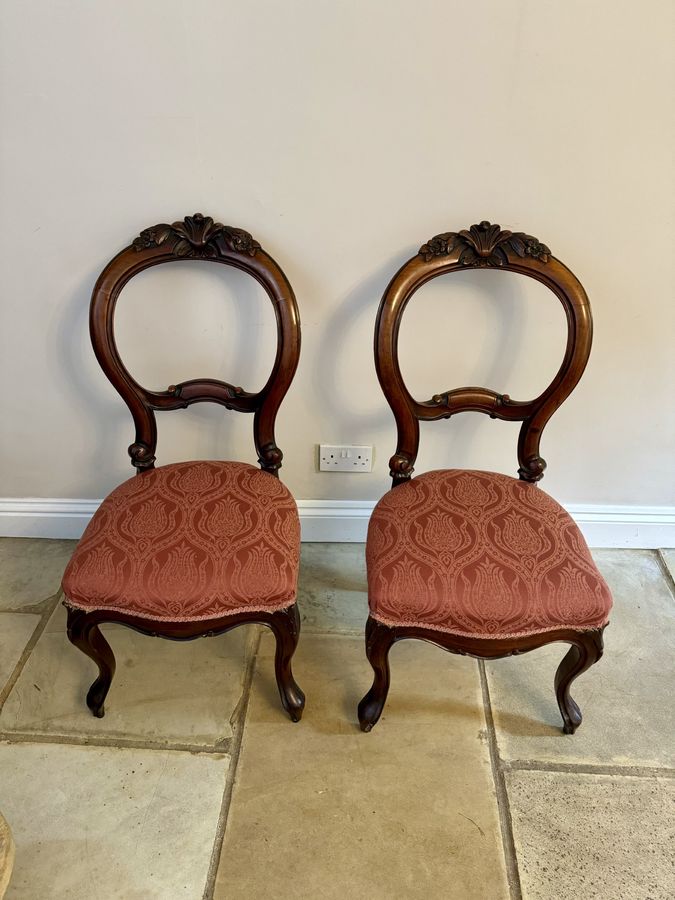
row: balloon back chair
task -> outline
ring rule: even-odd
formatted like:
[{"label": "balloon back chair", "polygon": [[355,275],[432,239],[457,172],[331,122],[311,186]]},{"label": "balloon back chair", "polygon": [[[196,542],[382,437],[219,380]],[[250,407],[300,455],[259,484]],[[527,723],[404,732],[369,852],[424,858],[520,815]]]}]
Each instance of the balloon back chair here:
[{"label": "balloon back chair", "polygon": [[[114,654],[99,628],[102,623],[120,623],[144,634],[178,640],[220,634],[247,622],[267,625],[276,637],[275,673],[282,703],[293,721],[301,719],[305,696],[292,677],[291,660],[299,638],[299,616],[295,602],[299,561],[300,529],[296,503],[277,475],[283,456],[275,441],[275,415],[296,372],[300,347],[300,325],[294,293],[281,268],[248,233],[197,214],[171,224],[160,224],[147,229],[105,267],[94,288],[90,310],[90,332],[95,353],[104,372],[130,409],[137,433],[128,453],[137,475],[120,485],[105,499],[87,527],[64,574],[63,588],[68,615],[68,639],[95,662],[100,673],[87,694],[86,703],[96,717],[104,716],[104,704],[115,670]],[[115,343],[113,323],[115,307],[122,289],[135,274],[157,265],[185,259],[207,260],[241,269],[259,282],[273,303],[277,328],[276,360],[265,386],[256,394],[214,379],[192,379],[155,393],[137,383],[122,363]],[[253,431],[260,469],[242,462],[194,461],[155,467],[157,434],[155,411],[173,410],[208,400],[232,410],[253,414]]]},{"label": "balloon back chair", "polygon": [[[588,298],[578,279],[535,238],[483,222],[466,230],[437,235],[423,245],[417,255],[404,264],[387,287],[379,308],[375,333],[375,359],[379,382],[396,419],[398,440],[390,465],[393,488],[378,502],[370,520],[366,549],[370,614],[366,628],[366,652],[375,674],[373,685],[357,708],[362,731],[370,731],[382,713],[389,687],[388,651],[396,641],[414,637],[455,653],[485,660],[519,654],[555,641],[571,644],[557,671],[554,684],[565,733],[573,733],[581,721],[581,711],[570,695],[570,684],[602,656],[602,636],[612,604],[611,595],[576,524],[562,506],[536,486],[547,465],[540,455],[540,438],[547,421],[576,386],[586,366],[591,347],[592,321]],[[440,275],[475,268],[496,268],[534,278],[550,289],[564,306],[568,331],[564,360],[552,383],[534,400],[520,401],[484,388],[466,387],[440,393],[421,403],[406,390],[399,365],[397,344],[402,315],[413,294],[425,283]],[[444,419],[465,411],[485,412],[492,418],[522,422],[518,443],[519,479],[492,472],[454,469],[431,471],[411,479],[418,450],[420,421]]]}]

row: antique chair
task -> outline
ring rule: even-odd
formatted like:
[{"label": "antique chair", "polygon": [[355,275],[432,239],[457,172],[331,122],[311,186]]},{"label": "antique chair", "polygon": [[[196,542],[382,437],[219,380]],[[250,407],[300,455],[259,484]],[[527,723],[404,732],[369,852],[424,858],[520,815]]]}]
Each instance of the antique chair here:
[{"label": "antique chair", "polygon": [[[106,266],[95,285],[90,306],[90,330],[94,350],[102,368],[131,411],[137,435],[128,452],[138,473],[107,496],[87,527],[63,576],[69,640],[97,664],[99,672],[85,699],[94,716],[104,716],[104,704],[115,670],[114,654],[99,628],[102,623],[120,623],[145,634],[183,641],[222,633],[248,622],[267,625],[276,637],[275,673],[282,703],[293,721],[300,721],[305,696],[294,680],[290,663],[298,641],[300,622],[295,602],[299,559],[300,529],[297,508],[289,491],[277,478],[283,455],[274,441],[275,416],[296,371],[300,347],[300,324],[293,290],[279,266],[248,233],[197,214],[180,221],[148,228]],[[269,379],[260,392],[250,393],[216,379],[189,380],[160,392],[149,391],[137,383],[124,366],[116,348],[113,325],[116,302],[124,286],[136,274],[155,265],[186,259],[206,260],[236,267],[258,280],[274,306],[278,338],[276,356]],[[173,410],[210,400],[229,409],[253,414],[253,431],[260,469],[242,462],[194,461],[155,467],[156,429],[155,410]]]},{"label": "antique chair", "polygon": [[[588,361],[593,325],[588,298],[578,279],[535,238],[483,222],[467,230],[436,235],[395,274],[380,303],[375,332],[375,360],[379,381],[397,422],[398,445],[390,464],[393,487],[377,504],[369,524],[366,549],[370,614],[366,628],[366,652],[375,674],[373,685],[357,708],[362,731],[370,731],[382,713],[389,687],[388,651],[395,642],[412,637],[427,641],[452,652],[487,660],[522,653],[555,641],[571,644],[555,675],[555,690],[566,733],[573,733],[581,722],[581,711],[570,695],[571,683],[603,655],[602,633],[613,601],[575,522],[557,502],[536,486],[547,466],[538,452],[542,431],[550,417],[576,386]],[[488,266],[529,276],[549,287],[563,305],[569,329],[563,363],[550,385],[534,400],[520,401],[484,388],[466,387],[441,393],[422,403],[412,398],[404,384],[399,365],[397,344],[401,318],[411,296],[428,280],[447,273]],[[490,417],[522,422],[518,444],[519,480],[497,473],[469,470],[437,470],[411,478],[419,444],[419,421],[438,420],[469,410],[487,413]]]}]

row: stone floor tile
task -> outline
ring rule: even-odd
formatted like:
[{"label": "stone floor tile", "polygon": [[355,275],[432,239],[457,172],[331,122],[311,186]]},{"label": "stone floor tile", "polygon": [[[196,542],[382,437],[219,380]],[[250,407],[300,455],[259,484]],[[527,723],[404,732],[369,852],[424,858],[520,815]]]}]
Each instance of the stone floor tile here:
[{"label": "stone floor tile", "polygon": [[40,620],[40,616],[29,614],[7,613],[0,613],[0,691],[1,693],[32,634]]},{"label": "stone floor tile", "polygon": [[22,743],[0,746],[0,790],[3,812],[14,834],[16,850],[14,869],[6,900],[62,900],[150,900],[201,900],[206,882],[229,762],[226,755]]},{"label": "stone floor tile", "polygon": [[675,845],[675,780],[666,778],[644,778],[535,771],[512,771],[506,775],[518,865],[524,900],[576,900],[580,898],[599,898],[603,900],[671,900],[675,895],[675,868],[673,864],[673,849]]},{"label": "stone floor tile", "polygon": [[84,735],[155,742],[165,744],[215,747],[232,736],[231,718],[241,698],[247,648],[257,633],[257,626],[244,626],[221,636],[188,642],[176,642],[145,636],[117,625],[102,627],[116,656],[117,669],[106,703],[106,713],[103,719],[94,718],[85,705],[86,692],[97,673],[93,662],[67,640],[65,631],[66,613],[60,604],[36,645],[0,714],[0,730],[61,735]]},{"label": "stone floor tile", "polygon": [[671,549],[661,549],[659,552],[672,578],[675,579],[675,548]]},{"label": "stone floor tile", "polygon": [[301,614],[303,628],[307,631],[319,631],[363,633],[368,613],[365,555],[365,545],[361,543],[306,543],[302,545],[298,597],[298,604]]},{"label": "stone floor tile", "polygon": [[73,540],[55,540],[24,538],[0,538],[0,610],[40,611],[45,600],[55,595],[60,589],[61,580],[64,570],[77,543]]},{"label": "stone floor tile", "polygon": [[356,705],[373,677],[359,637],[304,634],[296,656],[295,675],[307,694],[307,705],[302,722],[294,726],[280,712],[270,666],[272,642],[265,636],[255,675],[214,897],[220,900],[242,900],[253,897],[375,900],[454,897],[499,900],[508,896],[496,802],[494,796],[477,665],[418,642],[405,642],[391,650],[393,685],[382,720],[369,735],[358,732]]},{"label": "stone floor tile", "polygon": [[516,658],[509,658],[486,664],[500,753],[504,759],[526,759],[574,763],[668,766],[675,764],[675,742],[663,736],[675,734],[675,713],[672,700],[672,687],[675,680],[675,602],[653,551],[601,550],[593,554],[612,591],[615,604],[605,636],[605,656],[573,684],[572,691],[585,719],[575,735],[564,736],[553,688],[554,673],[567,648],[563,645],[552,645]]}]

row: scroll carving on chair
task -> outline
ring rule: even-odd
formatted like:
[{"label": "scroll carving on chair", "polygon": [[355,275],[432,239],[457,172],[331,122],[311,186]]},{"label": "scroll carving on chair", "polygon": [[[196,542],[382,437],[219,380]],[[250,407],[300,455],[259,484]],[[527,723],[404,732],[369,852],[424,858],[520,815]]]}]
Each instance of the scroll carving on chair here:
[{"label": "scroll carving on chair", "polygon": [[[105,267],[94,288],[90,309],[90,330],[94,351],[106,375],[130,409],[137,431],[128,452],[137,475],[117,487],[103,502],[83,534],[63,578],[69,640],[97,664],[99,672],[87,695],[87,705],[100,718],[115,670],[115,657],[99,626],[105,623],[120,623],[148,635],[182,641],[220,634],[247,622],[267,625],[276,637],[275,672],[282,704],[293,721],[301,719],[305,696],[293,678],[291,661],[299,639],[299,617],[296,602],[300,539],[299,517],[294,499],[277,475],[283,456],[275,441],[275,416],[296,372],[300,347],[300,323],[293,290],[280,267],[245,230],[224,225],[198,213],[171,224],[160,224],[146,229]],[[260,282],[273,305],[277,327],[277,352],[272,371],[264,387],[256,394],[215,379],[197,379],[169,386],[166,391],[149,391],[137,383],[122,363],[114,338],[113,320],[116,303],[125,284],[140,271],[159,264],[188,259],[216,262],[239,268]],[[157,438],[155,411],[179,409],[206,400],[253,416],[253,434],[260,467],[237,461],[197,460],[155,467]]]},{"label": "scroll carving on chair", "polygon": [[[381,716],[389,688],[388,652],[396,641],[417,637],[451,652],[486,659],[516,655],[556,641],[572,645],[555,673],[554,686],[565,733],[573,733],[581,722],[581,711],[569,693],[572,682],[603,655],[602,636],[612,604],[611,594],[593,560],[580,530],[563,507],[537,486],[547,465],[540,454],[541,434],[550,417],[576,386],[585,368],[591,348],[592,322],[588,298],[577,278],[537,238],[483,221],[467,230],[439,234],[422,245],[417,255],[404,264],[391,281],[381,301],[375,329],[375,360],[379,381],[397,423],[398,442],[389,466],[394,487],[376,504],[369,525],[366,550],[368,576],[369,616],[366,628],[366,653],[376,676],[358,711],[361,729],[368,732]],[[550,385],[534,400],[520,401],[486,388],[468,387],[440,392],[427,401],[415,401],[404,384],[398,360],[398,337],[402,314],[414,293],[431,278],[469,268],[490,267],[518,273],[539,280],[556,295],[565,309],[568,331],[564,360]],[[436,470],[412,478],[419,442],[419,422],[447,418],[464,411],[480,411],[494,418],[522,422],[518,443],[518,478],[477,470]]]}]

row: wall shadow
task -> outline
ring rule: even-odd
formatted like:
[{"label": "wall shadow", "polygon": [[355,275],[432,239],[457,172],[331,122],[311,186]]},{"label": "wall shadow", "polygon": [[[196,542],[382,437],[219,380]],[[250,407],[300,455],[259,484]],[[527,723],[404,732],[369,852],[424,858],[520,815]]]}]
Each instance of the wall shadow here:
[{"label": "wall shadow", "polygon": [[386,263],[349,291],[325,323],[325,328],[319,346],[314,375],[317,394],[321,403],[340,428],[358,428],[366,425],[375,430],[393,424],[393,417],[383,395],[374,408],[367,411],[355,411],[350,404],[350,395],[339,387],[339,362],[345,355],[350,356],[354,351],[354,345],[349,336],[365,312],[370,312],[372,321],[368,345],[370,359],[374,370],[372,344],[376,315],[382,295],[392,276],[415,251],[410,248],[395,255]]},{"label": "wall shadow", "polygon": [[[341,360],[355,351],[355,343],[350,337],[365,311],[373,311],[368,348],[369,358],[373,360],[372,338],[377,310],[382,295],[391,278],[401,265],[414,254],[414,247],[398,254],[350,291],[326,323],[315,365],[315,381],[318,397],[324,408],[344,431],[367,427],[373,431],[385,428],[394,429],[393,416],[383,395],[370,411],[357,411],[350,406],[350,394],[339,387],[339,365]],[[495,324],[496,346],[490,349],[493,359],[484,379],[486,387],[508,392],[507,379],[522,351],[521,318],[514,313],[517,288],[513,278],[502,278],[497,285],[496,279],[484,280],[479,272],[461,273],[476,277],[471,287],[480,291],[489,310],[489,317]],[[474,445],[481,422],[478,415],[460,416],[461,426],[457,427],[456,420],[450,422],[455,448],[459,454],[468,454]],[[459,277],[455,274],[440,277],[437,283],[446,282],[449,294],[447,303],[452,303],[452,292],[462,288],[448,279]],[[415,296],[403,315],[402,330],[415,326],[410,314],[415,305]],[[452,373],[448,372],[448,382],[437,386],[437,392],[462,386],[459,382],[450,384]],[[394,450],[395,438],[385,453],[386,459]],[[425,435],[426,423],[422,423],[422,442]],[[421,401],[429,397],[418,397]]]},{"label": "wall shadow", "polygon": [[[129,421],[129,444],[133,439],[133,427],[128,410],[98,367],[90,341],[88,321],[91,292],[101,269],[95,267],[72,294],[69,302],[47,336],[48,353],[52,356],[55,370],[61,373],[69,389],[69,399],[80,408],[81,431],[72,435],[74,447],[80,449],[84,442],[87,465],[83,487],[77,496],[91,496],[98,500],[104,490],[98,487],[97,461],[106,458],[109,447],[119,441],[119,435],[125,421]],[[113,472],[101,475],[103,483],[111,488],[120,481]],[[94,382],[89,377],[93,367],[100,377]],[[122,459],[126,459],[126,445],[120,448]],[[129,466],[128,475],[133,474]]]},{"label": "wall shadow", "polygon": [[[263,387],[273,366],[275,349],[271,350],[262,367],[265,373],[251,381],[249,372],[260,368],[262,349],[255,340],[261,301],[269,323],[275,321],[272,305],[263,288],[250,276],[231,266],[210,264],[197,260],[186,260],[171,265],[191,267],[198,263],[203,277],[207,277],[217,285],[224,297],[231,297],[234,302],[228,305],[234,319],[225,326],[236,335],[233,352],[223,347],[222,361],[227,365],[219,366],[216,372],[206,371],[207,367],[186,375],[182,380],[197,378],[214,378],[226,380],[249,391],[257,391]],[[253,431],[253,416],[226,409],[213,403],[198,403],[184,410],[174,411],[184,416],[189,428],[198,429],[203,436],[204,458],[223,459],[236,458],[240,419],[244,419],[249,430],[251,453],[254,454]],[[158,412],[158,428],[161,440],[161,416]],[[169,446],[167,453],[173,455]]]},{"label": "wall shadow", "polygon": [[[462,285],[457,283],[458,278],[471,280],[472,289],[481,292],[481,301],[488,311],[488,317],[494,324],[494,346],[486,349],[490,362],[478,386],[492,389],[499,393],[509,393],[508,376],[512,373],[523,348],[521,317],[515,314],[518,294],[515,279],[511,277],[485,279],[480,271],[472,270],[464,273],[451,273],[436,280],[436,284],[444,285],[448,291],[448,303],[452,303],[453,295],[462,290]],[[484,414],[467,412],[447,420],[441,420],[453,450],[461,458],[469,458],[484,424]],[[448,381],[438,386],[435,393],[467,386],[466,380],[452,374],[449,365]],[[421,446],[429,427],[443,427],[435,422],[421,424]],[[412,324],[405,318],[414,306],[414,297],[403,317],[401,331]],[[471,334],[467,331],[466,340],[471,341]],[[418,397],[419,400],[427,400],[431,397]],[[495,428],[502,423],[495,421]],[[518,397],[513,399],[530,399]]]}]

